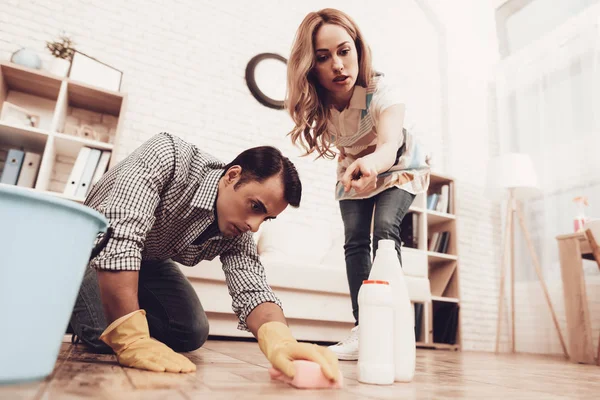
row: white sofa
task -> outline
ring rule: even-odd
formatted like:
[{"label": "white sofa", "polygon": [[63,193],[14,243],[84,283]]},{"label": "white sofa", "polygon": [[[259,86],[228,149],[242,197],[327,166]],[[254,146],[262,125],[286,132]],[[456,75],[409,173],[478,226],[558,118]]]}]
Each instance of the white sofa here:
[{"label": "white sofa", "polygon": [[[294,334],[299,340],[338,342],[347,335],[354,322],[352,314],[344,260],[343,233],[340,229],[333,229],[326,225],[312,226],[289,222],[280,216],[277,220],[264,223],[255,237],[259,254],[266,271],[268,282],[283,304],[286,317]],[[211,324],[210,333],[214,335],[240,337],[251,337],[250,333],[237,330],[237,318],[231,309],[231,300],[226,286],[220,260],[202,262],[193,268],[180,266],[197,292]],[[407,249],[402,255],[410,296],[413,303],[430,301],[430,288],[427,276],[427,260],[425,254],[414,252]]]}]

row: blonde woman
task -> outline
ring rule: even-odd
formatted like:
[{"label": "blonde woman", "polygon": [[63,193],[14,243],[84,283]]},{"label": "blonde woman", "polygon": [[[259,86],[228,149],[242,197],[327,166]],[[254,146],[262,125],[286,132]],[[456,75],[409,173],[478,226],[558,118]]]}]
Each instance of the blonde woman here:
[{"label": "blonde woman", "polygon": [[298,144],[309,154],[334,159],[338,154],[338,169],[335,197],[339,202],[345,233],[345,260],[353,313],[356,323],[348,338],[331,347],[340,360],[356,360],[358,356],[358,293],[363,280],[368,278],[371,267],[371,232],[373,236],[373,257],[381,239],[393,239],[400,259],[400,224],[416,195],[428,190],[430,169],[427,155],[411,134],[403,129],[405,110],[401,93],[387,84],[382,76],[375,73],[371,63],[370,49],[355,22],[343,12],[333,9],[325,9],[307,14],[297,31],[288,64],[286,107],[296,125],[289,134],[294,144]]}]

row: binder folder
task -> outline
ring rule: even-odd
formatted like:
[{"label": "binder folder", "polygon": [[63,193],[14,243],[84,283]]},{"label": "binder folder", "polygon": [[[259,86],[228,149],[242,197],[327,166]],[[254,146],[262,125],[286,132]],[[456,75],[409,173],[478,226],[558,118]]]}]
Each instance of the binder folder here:
[{"label": "binder folder", "polygon": [[23,162],[24,156],[24,152],[20,150],[14,149],[10,149],[8,153],[4,168],[0,179],[0,183],[15,185],[17,182],[20,170]]},{"label": "binder folder", "polygon": [[93,176],[90,188],[94,186],[101,178],[106,171],[110,160],[111,155],[111,151],[103,151]]},{"label": "binder folder", "polygon": [[89,189],[94,172],[98,164],[99,159],[101,155],[101,150],[95,149],[91,149],[83,172],[76,191],[75,193],[75,197],[80,199],[85,198]]},{"label": "binder folder", "polygon": [[87,147],[82,147],[80,150],[76,160],[70,174],[68,179],[63,193],[68,196],[75,196],[76,192],[84,170],[87,162],[88,157],[92,149]]},{"label": "binder folder", "polygon": [[22,166],[17,183],[17,186],[32,188],[34,187],[38,171],[40,164],[41,155],[36,153],[26,152],[24,158]]}]

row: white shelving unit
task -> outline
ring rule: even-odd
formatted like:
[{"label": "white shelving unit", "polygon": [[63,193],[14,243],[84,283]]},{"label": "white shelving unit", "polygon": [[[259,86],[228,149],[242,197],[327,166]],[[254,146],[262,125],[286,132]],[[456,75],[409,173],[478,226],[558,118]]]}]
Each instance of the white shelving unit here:
[{"label": "white shelving unit", "polygon": [[[81,148],[85,146],[96,149],[113,151],[118,144],[121,131],[126,99],[126,94],[108,91],[39,70],[35,70],[8,62],[0,62],[0,111],[5,101],[30,110],[40,116],[39,127],[19,126],[0,120],[0,149],[8,150],[13,148],[37,153],[42,156],[34,190],[80,202],[85,199],[63,195],[64,186],[74,162]],[[91,139],[64,133],[65,121],[70,110],[100,114],[117,121],[116,128],[104,137],[104,141]],[[115,163],[111,156],[109,168]]]},{"label": "white shelving unit", "polygon": [[[430,282],[432,301],[424,304],[421,322],[420,337],[417,338],[417,347],[459,350],[461,345],[460,324],[459,258],[457,251],[457,219],[454,213],[456,208],[456,186],[452,178],[432,172],[430,187],[427,194],[440,193],[442,185],[452,185],[450,204],[451,208],[449,214],[427,209],[427,195],[417,196],[408,212],[418,214],[417,241],[417,248],[404,247],[402,253],[412,252],[424,255],[423,259],[427,259],[427,277]],[[445,343],[433,334],[437,327],[435,323],[441,324],[445,317],[452,318],[452,313],[456,313],[456,324],[455,339],[450,343]],[[429,241],[435,232],[449,232],[449,240],[446,253],[441,253],[429,251]],[[408,214],[405,219],[412,217]]]}]

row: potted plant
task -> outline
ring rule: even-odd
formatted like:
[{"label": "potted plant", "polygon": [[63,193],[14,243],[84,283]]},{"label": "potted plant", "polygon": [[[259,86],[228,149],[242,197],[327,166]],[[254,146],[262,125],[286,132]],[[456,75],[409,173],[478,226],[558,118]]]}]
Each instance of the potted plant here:
[{"label": "potted plant", "polygon": [[74,52],[73,42],[67,35],[63,34],[56,41],[50,42],[46,42],[46,46],[53,56],[48,69],[51,73],[64,77],[66,76],[70,66]]}]

